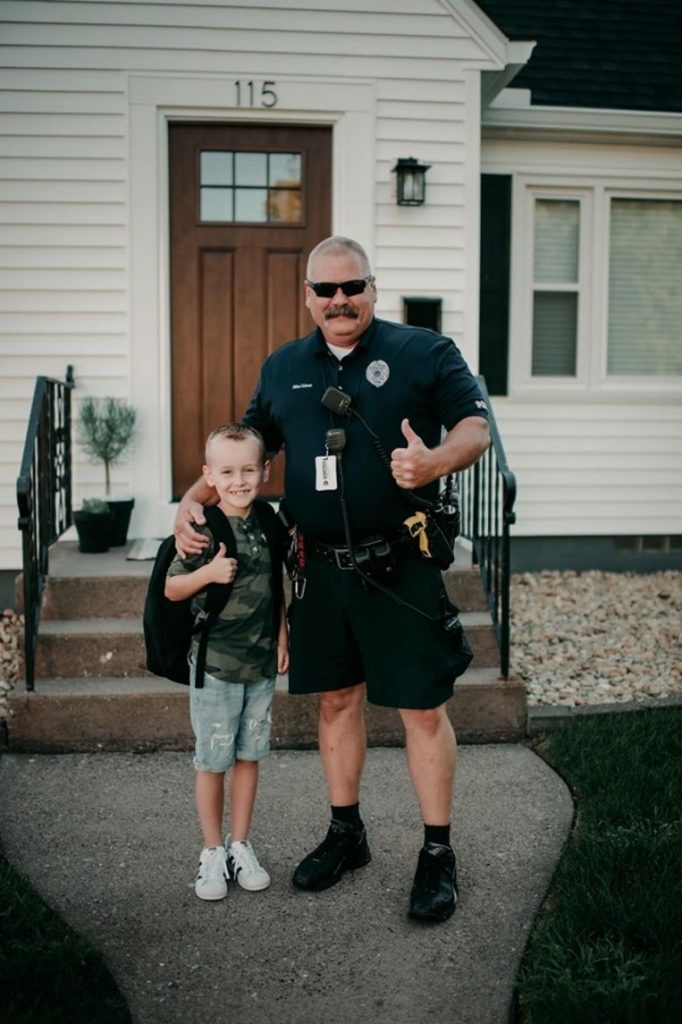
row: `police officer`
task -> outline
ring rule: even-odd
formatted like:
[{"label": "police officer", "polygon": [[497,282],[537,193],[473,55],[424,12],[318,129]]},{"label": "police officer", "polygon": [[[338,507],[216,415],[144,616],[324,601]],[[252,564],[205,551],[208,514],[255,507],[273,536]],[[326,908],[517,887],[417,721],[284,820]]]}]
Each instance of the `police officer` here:
[{"label": "police officer", "polygon": [[[286,448],[285,500],[299,534],[295,594],[292,600],[290,692],[320,694],[319,744],[331,807],[331,822],[325,840],[297,866],[292,882],[301,890],[323,890],[339,881],[345,871],[369,862],[370,850],[359,810],[359,788],[366,750],[363,700],[398,709],[405,731],[408,767],[423,817],[424,837],[410,898],[410,917],[437,922],[451,916],[457,901],[456,861],[450,835],[457,743],[444,704],[452,694],[459,656],[442,625],[446,601],[441,575],[416,541],[407,543],[404,523],[424,501],[436,498],[439,477],[472,465],[489,446],[487,411],[478,387],[453,341],[433,332],[375,319],[376,287],[366,253],[355,240],[334,236],[321,242],[309,255],[304,297],[316,328],[308,337],[285,344],[266,360],[244,420],[263,434],[268,452]],[[200,479],[183,497],[176,518],[176,541],[182,553],[194,552],[201,543],[191,524],[204,522],[201,506],[215,499]]]}]

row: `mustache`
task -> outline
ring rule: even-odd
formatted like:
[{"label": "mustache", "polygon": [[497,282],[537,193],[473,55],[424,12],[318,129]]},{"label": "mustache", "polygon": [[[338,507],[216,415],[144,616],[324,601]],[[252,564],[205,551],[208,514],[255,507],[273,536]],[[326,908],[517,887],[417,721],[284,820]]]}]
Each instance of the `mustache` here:
[{"label": "mustache", "polygon": [[349,304],[344,304],[339,306],[331,307],[326,310],[324,315],[326,320],[332,319],[341,316],[345,316],[349,318],[357,319],[359,314],[357,308]]}]

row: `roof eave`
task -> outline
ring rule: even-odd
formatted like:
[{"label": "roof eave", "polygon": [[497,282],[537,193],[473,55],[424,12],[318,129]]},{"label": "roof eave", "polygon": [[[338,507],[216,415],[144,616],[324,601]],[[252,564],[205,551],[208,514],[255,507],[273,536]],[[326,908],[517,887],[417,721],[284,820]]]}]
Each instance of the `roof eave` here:
[{"label": "roof eave", "polygon": [[590,108],[504,105],[499,98],[497,104],[482,110],[482,130],[485,138],[514,138],[553,139],[560,135],[564,138],[595,141],[597,136],[612,142],[626,137],[631,141],[636,137],[663,144],[682,135],[682,114]]},{"label": "roof eave", "polygon": [[498,70],[481,72],[481,107],[484,111],[508,85],[523,68],[528,61],[536,45],[535,41],[507,41],[504,66]]}]

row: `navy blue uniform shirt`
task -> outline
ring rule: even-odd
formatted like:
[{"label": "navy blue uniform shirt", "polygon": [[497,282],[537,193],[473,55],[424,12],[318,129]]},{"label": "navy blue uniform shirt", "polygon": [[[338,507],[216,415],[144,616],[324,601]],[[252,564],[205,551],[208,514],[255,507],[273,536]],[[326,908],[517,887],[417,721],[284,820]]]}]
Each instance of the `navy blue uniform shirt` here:
[{"label": "navy blue uniform shirt", "polygon": [[[428,330],[374,319],[352,352],[340,361],[331,353],[319,328],[304,338],[284,344],[266,359],[244,421],[261,432],[268,452],[276,452],[284,445],[286,458],[285,493],[292,516],[305,534],[328,543],[343,544],[345,540],[338,490],[321,492],[315,489],[315,456],[325,455],[325,434],[331,427],[344,427],[347,437],[342,466],[352,535],[356,541],[377,533],[392,534],[414,507],[397,485],[360,420],[356,416],[339,417],[329,412],[320,402],[326,387],[339,387],[351,397],[353,407],[379,437],[388,456],[394,448],[407,445],[399,424],[405,416],[429,449],[441,443],[441,425],[449,430],[466,416],[488,417],[480,389],[453,341]],[[416,493],[433,500],[438,492],[436,482]]]}]

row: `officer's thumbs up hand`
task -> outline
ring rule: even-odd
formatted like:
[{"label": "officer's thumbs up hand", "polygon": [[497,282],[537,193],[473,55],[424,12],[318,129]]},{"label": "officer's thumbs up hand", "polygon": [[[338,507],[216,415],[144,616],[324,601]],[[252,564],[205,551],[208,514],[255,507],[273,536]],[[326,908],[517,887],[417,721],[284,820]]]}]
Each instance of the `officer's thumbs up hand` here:
[{"label": "officer's thumbs up hand", "polygon": [[391,471],[397,484],[404,489],[411,489],[423,486],[434,479],[433,464],[433,453],[424,443],[420,436],[412,428],[408,419],[404,418],[401,423],[401,431],[407,443],[407,447],[395,448],[391,454]]},{"label": "officer's thumbs up hand", "polygon": [[224,543],[220,541],[218,551],[210,563],[210,567],[211,581],[224,584],[230,583],[235,579],[237,571],[237,560],[233,558],[226,558],[226,547]]},{"label": "officer's thumbs up hand", "polygon": [[419,436],[412,428],[408,418],[404,418],[401,423],[401,430],[408,443],[408,447],[413,446],[416,444],[424,446],[422,439]]}]

